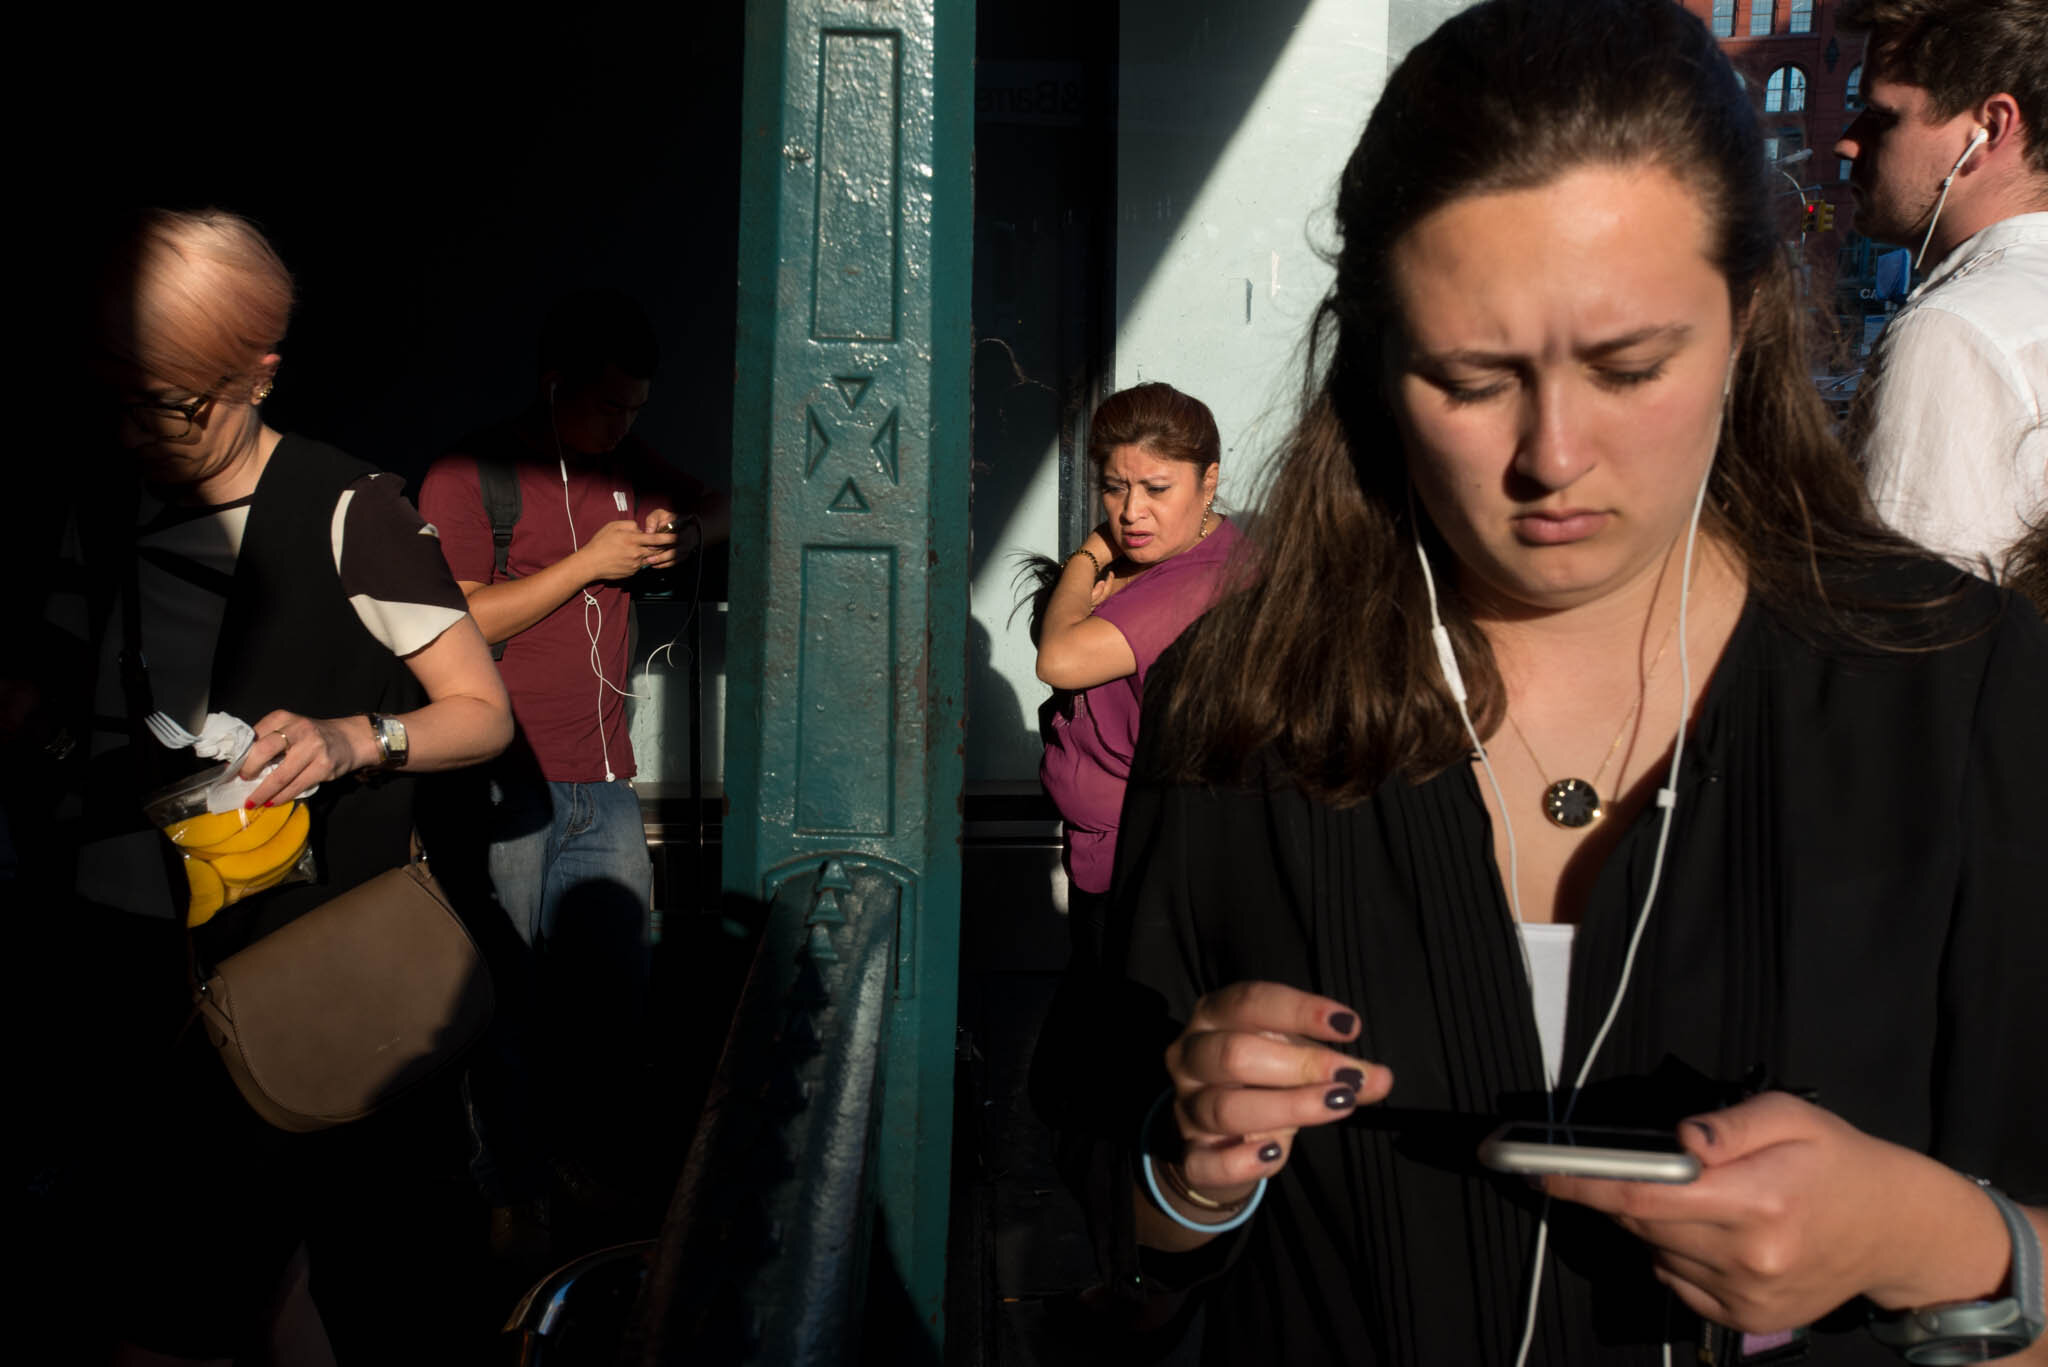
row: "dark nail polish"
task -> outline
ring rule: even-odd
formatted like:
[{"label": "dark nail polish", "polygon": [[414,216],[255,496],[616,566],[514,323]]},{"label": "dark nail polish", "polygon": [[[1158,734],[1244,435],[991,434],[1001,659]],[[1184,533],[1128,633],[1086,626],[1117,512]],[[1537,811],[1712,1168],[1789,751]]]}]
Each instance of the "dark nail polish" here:
[{"label": "dark nail polish", "polygon": [[1262,1163],[1269,1163],[1277,1162],[1282,1155],[1282,1146],[1276,1141],[1265,1144],[1258,1152],[1258,1157]]},{"label": "dark nail polish", "polygon": [[1339,1111],[1348,1109],[1355,1105],[1356,1097],[1354,1091],[1345,1087],[1335,1087],[1326,1093],[1324,1099],[1325,1105],[1330,1109]]},{"label": "dark nail polish", "polygon": [[1356,1026],[1356,1018],[1353,1013],[1346,1011],[1339,1011],[1330,1014],[1328,1022],[1331,1029],[1341,1035],[1348,1036]]},{"label": "dark nail polish", "polygon": [[1346,1067],[1337,1069],[1333,1076],[1333,1080],[1355,1091],[1362,1088],[1365,1076],[1361,1068],[1354,1067]]}]

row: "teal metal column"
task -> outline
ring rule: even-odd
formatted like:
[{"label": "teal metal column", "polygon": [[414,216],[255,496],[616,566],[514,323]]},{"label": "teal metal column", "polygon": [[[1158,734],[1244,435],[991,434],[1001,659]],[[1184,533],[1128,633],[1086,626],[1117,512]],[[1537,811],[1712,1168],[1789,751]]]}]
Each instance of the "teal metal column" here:
[{"label": "teal metal column", "polygon": [[973,0],[749,0],[746,58],[725,781],[724,887],[770,903],[787,882],[822,887],[830,859],[840,878],[885,878],[897,888],[898,944],[881,1080],[882,1132],[877,1219],[893,1269],[871,1264],[868,1276],[899,1276],[935,1344],[942,1341],[953,1044],[956,1016],[967,605]]}]

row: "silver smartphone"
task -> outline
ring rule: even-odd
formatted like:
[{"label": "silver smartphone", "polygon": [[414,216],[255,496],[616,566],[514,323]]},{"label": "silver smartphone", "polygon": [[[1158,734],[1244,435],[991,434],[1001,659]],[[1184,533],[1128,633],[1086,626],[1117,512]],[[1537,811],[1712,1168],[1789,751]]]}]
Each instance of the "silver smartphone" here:
[{"label": "silver smartphone", "polygon": [[1533,1175],[1552,1174],[1667,1183],[1686,1183],[1697,1179],[1700,1169],[1698,1158],[1684,1151],[1673,1131],[1535,1123],[1510,1123],[1493,1132],[1479,1147],[1480,1162],[1498,1171]]}]

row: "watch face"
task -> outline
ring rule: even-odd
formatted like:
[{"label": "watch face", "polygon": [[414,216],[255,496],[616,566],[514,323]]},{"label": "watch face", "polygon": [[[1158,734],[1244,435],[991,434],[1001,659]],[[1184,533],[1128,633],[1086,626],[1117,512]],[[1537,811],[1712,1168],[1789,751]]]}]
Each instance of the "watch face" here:
[{"label": "watch face", "polygon": [[377,720],[377,732],[386,765],[396,767],[404,764],[408,758],[409,744],[405,724],[393,718],[380,716]]}]

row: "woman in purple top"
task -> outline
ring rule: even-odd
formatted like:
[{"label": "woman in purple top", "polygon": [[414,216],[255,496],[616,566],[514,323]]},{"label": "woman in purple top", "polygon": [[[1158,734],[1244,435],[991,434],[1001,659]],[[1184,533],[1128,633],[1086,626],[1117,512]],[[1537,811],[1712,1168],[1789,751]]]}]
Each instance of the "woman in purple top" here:
[{"label": "woman in purple top", "polygon": [[1038,627],[1037,676],[1055,688],[1040,779],[1065,819],[1075,936],[1088,937],[1109,887],[1119,813],[1136,741],[1145,679],[1155,660],[1213,601],[1238,531],[1213,508],[1221,454],[1219,432],[1208,406],[1164,383],[1146,383],[1118,392],[1098,407],[1091,424],[1087,457],[1098,469],[1105,519],[1060,566]]}]

